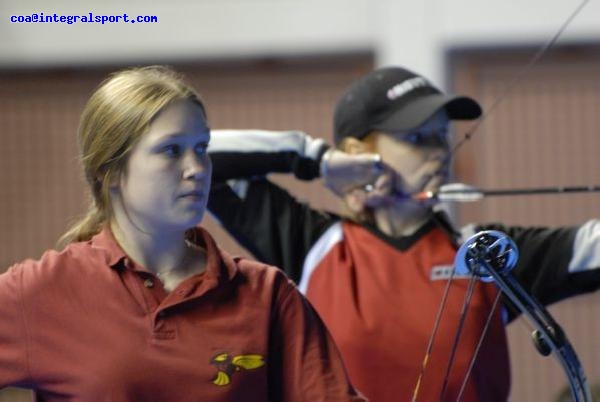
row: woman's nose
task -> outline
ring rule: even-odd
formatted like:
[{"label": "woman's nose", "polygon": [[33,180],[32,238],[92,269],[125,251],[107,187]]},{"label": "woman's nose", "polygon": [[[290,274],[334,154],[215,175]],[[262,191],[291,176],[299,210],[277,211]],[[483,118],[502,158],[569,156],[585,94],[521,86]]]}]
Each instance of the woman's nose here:
[{"label": "woman's nose", "polygon": [[187,153],[183,160],[184,165],[183,174],[185,179],[200,179],[206,176],[210,171],[210,160],[208,156],[204,154],[200,155],[193,151]]}]

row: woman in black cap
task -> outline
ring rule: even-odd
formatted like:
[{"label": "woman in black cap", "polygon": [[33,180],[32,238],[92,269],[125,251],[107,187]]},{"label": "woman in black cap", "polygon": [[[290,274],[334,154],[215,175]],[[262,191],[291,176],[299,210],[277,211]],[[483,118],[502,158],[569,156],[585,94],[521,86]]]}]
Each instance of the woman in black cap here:
[{"label": "woman in black cap", "polygon": [[[421,200],[413,195],[436,190],[446,181],[449,169],[448,127],[451,120],[478,118],[482,110],[472,98],[445,95],[423,77],[400,67],[380,68],[353,82],[338,102],[335,113],[335,149],[300,132],[215,131],[209,151],[217,172],[208,207],[236,239],[259,258],[284,268],[314,304],[340,348],[353,383],[372,401],[428,401],[505,402],[509,396],[510,372],[504,325],[515,316],[507,307],[493,308],[498,291],[494,284],[477,282],[474,287],[469,311],[465,318],[459,344],[453,343],[469,281],[455,276],[439,320],[437,316],[452,270],[457,248],[468,235],[483,229],[501,229],[514,239],[522,253],[515,273],[525,288],[546,304],[598,288],[600,281],[598,243],[592,239],[600,233],[600,222],[591,221],[579,227],[552,229],[506,227],[498,225],[479,225],[456,230],[434,202]],[[322,177],[326,185],[344,200],[347,212],[344,217],[317,210],[299,202],[264,177],[271,172],[290,172],[303,181]],[[468,380],[462,384],[489,314],[492,318]],[[428,346],[435,326],[438,332],[431,350]],[[453,369],[447,374],[447,366],[453,354]]]}]

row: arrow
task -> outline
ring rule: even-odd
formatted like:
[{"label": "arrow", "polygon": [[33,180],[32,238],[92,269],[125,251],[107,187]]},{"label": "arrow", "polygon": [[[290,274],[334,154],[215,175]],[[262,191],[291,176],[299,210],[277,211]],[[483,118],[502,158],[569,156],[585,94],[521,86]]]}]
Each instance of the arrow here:
[{"label": "arrow", "polygon": [[546,194],[568,194],[577,193],[600,192],[600,186],[595,185],[560,187],[545,187],[527,188],[505,189],[479,189],[473,186],[461,183],[450,183],[441,186],[439,190],[435,191],[426,191],[413,194],[411,198],[422,201],[434,199],[441,201],[452,202],[471,202],[478,201],[486,197],[495,196],[535,195]]}]

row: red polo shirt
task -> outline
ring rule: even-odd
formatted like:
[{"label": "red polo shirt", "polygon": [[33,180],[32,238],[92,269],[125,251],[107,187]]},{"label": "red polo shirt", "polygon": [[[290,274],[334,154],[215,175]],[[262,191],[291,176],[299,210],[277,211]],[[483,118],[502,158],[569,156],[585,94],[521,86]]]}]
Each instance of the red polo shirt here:
[{"label": "red polo shirt", "polygon": [[48,251],[37,261],[29,260],[13,266],[0,277],[0,387],[12,385],[34,389],[39,401],[212,401],[360,401],[349,382],[336,348],[318,316],[289,280],[276,268],[233,257],[218,249],[208,232],[197,229],[207,251],[207,267],[204,273],[189,278],[168,294],[157,278],[128,259],[107,229],[87,242],[73,243],[60,252]]}]

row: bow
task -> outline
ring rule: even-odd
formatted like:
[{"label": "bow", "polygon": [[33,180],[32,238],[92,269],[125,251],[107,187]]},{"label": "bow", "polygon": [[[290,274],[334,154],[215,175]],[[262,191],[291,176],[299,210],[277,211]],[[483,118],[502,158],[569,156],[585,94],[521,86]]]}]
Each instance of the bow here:
[{"label": "bow", "polygon": [[[555,355],[559,358],[569,378],[573,395],[576,401],[592,401],[579,360],[561,328],[538,302],[524,291],[511,275],[508,281],[504,275],[497,274],[500,278],[496,283],[500,289],[535,325],[537,329],[534,336],[537,340],[538,350],[543,351],[555,351]],[[455,157],[457,151],[471,139],[482,124],[531,69],[556,42],[562,33],[589,0],[583,0],[561,26],[553,37],[537,51],[526,66],[522,68],[508,84],[505,89],[490,105],[480,119],[475,122],[450,150],[448,157],[448,161]],[[479,199],[487,195],[503,195],[495,191],[477,190],[465,191],[464,185],[459,185],[463,188],[457,189],[458,185],[454,184],[454,193],[450,187],[441,188],[439,192],[433,193],[419,193],[411,195],[412,198],[426,201],[430,199],[458,201],[467,201]],[[418,389],[430,354],[438,323],[439,314],[438,312],[421,371],[413,396],[413,401],[417,400]],[[490,264],[483,257],[482,262],[475,264],[480,259],[472,259],[474,267],[485,273],[491,272],[485,264]],[[482,275],[483,278],[497,279],[490,273]],[[443,310],[445,302],[445,296],[443,296],[439,312]],[[547,189],[541,189],[542,193],[554,192]],[[516,247],[509,247],[517,256]],[[445,383],[442,389],[442,396],[445,390]],[[507,284],[504,288],[501,284]],[[516,295],[514,301],[512,295]],[[456,336],[460,334],[460,328]]]},{"label": "bow", "polygon": [[518,249],[510,237],[500,231],[484,231],[471,236],[459,249],[455,258],[455,269],[458,274],[471,274],[487,282],[494,281],[501,290],[519,309],[531,322],[536,328],[532,335],[538,351],[544,355],[549,355],[552,351],[560,362],[569,380],[572,395],[575,402],[591,402],[592,398],[583,369],[575,352],[563,330],[543,306],[523,289],[510,272],[516,264],[518,259]]}]

